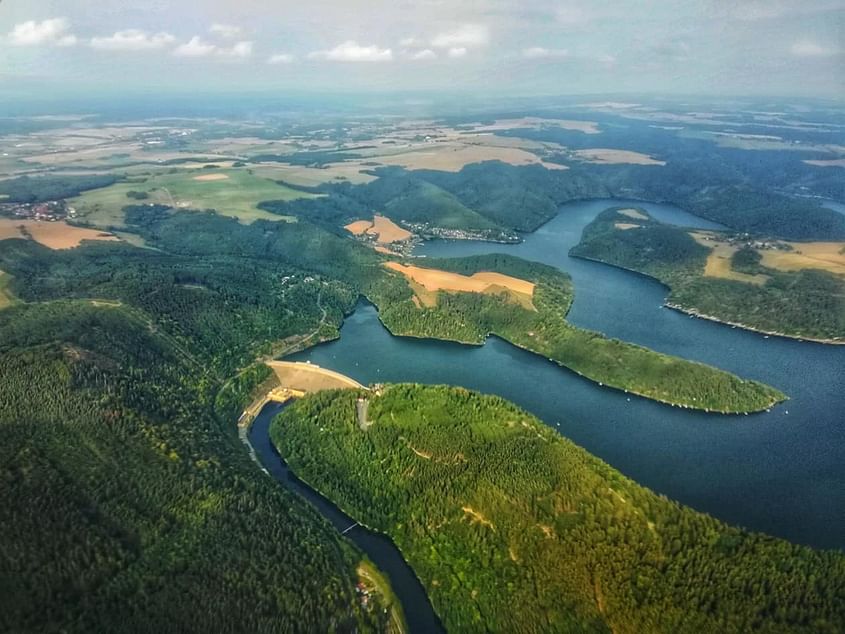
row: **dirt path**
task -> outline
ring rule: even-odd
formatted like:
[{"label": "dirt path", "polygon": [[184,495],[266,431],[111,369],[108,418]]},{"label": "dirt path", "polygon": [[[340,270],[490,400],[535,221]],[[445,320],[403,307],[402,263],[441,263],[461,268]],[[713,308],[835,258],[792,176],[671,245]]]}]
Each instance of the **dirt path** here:
[{"label": "dirt path", "polygon": [[356,409],[358,425],[362,431],[366,431],[373,423],[373,421],[369,421],[367,417],[369,402],[367,398],[359,398],[356,402]]}]

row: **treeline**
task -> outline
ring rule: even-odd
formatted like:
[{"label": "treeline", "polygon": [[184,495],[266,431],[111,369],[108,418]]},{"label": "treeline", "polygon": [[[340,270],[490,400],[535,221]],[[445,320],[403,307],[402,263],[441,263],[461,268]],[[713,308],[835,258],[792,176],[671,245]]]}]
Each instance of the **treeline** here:
[{"label": "treeline", "polygon": [[[354,591],[359,553],[335,535],[334,529],[304,502],[263,475],[247,456],[232,432],[234,420],[219,420],[213,406],[216,386],[168,340],[138,318],[133,308],[96,306],[83,300],[19,305],[0,312],[0,429],[4,439],[0,452],[0,630],[12,632],[124,632],[253,631],[258,632],[373,631],[379,621],[373,612],[362,609]],[[261,375],[247,372],[234,397],[241,398]]]},{"label": "treeline", "polygon": [[[840,339],[845,337],[845,277],[825,271],[810,269],[783,271],[762,266],[759,252],[749,248],[738,249],[731,259],[731,267],[738,272],[769,277],[762,284],[753,284],[737,280],[704,276],[704,268],[710,249],[697,243],[684,229],[662,224],[652,219],[639,220],[617,214],[616,207],[603,211],[584,231],[581,242],[570,251],[572,255],[588,258],[631,269],[653,276],[671,288],[669,302],[724,321],[742,324],[759,330],[782,333],[790,336],[820,339]],[[614,227],[615,222],[638,224],[638,229],[619,230]]]},{"label": "treeline", "polygon": [[[292,469],[358,520],[391,536],[425,585],[434,606],[448,630],[464,632],[705,632],[836,633],[845,629],[845,605],[840,599],[845,582],[845,557],[839,552],[821,552],[733,527],[661,497],[635,483],[508,402],[458,388],[397,385],[377,394],[339,391],[314,394],[285,409],[273,423],[270,436]],[[357,425],[355,401],[358,396],[369,399],[368,418],[374,423],[363,433]]]},{"label": "treeline", "polygon": [[87,190],[106,187],[115,183],[118,179],[112,175],[96,175],[92,176],[40,176],[36,177],[24,176],[0,181],[0,198],[4,202],[34,203],[74,197]]},{"label": "treeline", "polygon": [[378,306],[380,319],[394,334],[457,340],[469,343],[481,343],[490,333],[550,359],[598,383],[664,402],[702,410],[732,413],[764,410],[786,397],[778,390],[758,382],[743,379],[713,367],[660,353],[570,325],[565,318],[572,301],[572,286],[568,276],[552,267],[499,254],[453,259],[425,259],[426,268],[443,269],[469,275],[479,271],[493,271],[534,282],[533,310],[522,305],[505,291],[496,294],[438,292],[436,306],[427,308],[416,305],[412,300],[413,293],[404,278],[397,272],[370,285],[366,295]]}]

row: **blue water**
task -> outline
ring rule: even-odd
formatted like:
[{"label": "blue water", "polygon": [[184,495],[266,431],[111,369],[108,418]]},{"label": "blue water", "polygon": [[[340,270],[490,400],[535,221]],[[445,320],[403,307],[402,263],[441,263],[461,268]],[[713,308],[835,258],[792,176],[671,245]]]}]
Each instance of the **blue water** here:
[{"label": "blue water", "polygon": [[746,377],[764,381],[786,392],[792,399],[767,413],[747,416],[710,415],[674,408],[603,388],[549,362],[495,338],[480,347],[391,336],[380,324],[374,307],[364,303],[344,323],[340,339],[292,356],[350,375],[362,383],[411,381],[460,385],[512,400],[636,481],[685,504],[729,522],[813,546],[845,548],[845,348],[759,335],[661,308],[667,289],[649,278],[601,264],[568,257],[568,250],[579,241],[582,228],[610,204],[638,205],[665,222],[715,229],[713,224],[671,206],[617,201],[591,201],[565,205],[557,217],[516,246],[464,241],[430,242],[417,252],[429,256],[454,256],[501,251],[553,265],[571,274],[576,294],[569,318],[573,323],[671,354],[712,364]]},{"label": "blue water", "polygon": [[308,500],[320,514],[330,521],[335,528],[362,549],[379,569],[389,577],[392,588],[402,606],[409,629],[413,633],[428,634],[445,632],[429,601],[422,585],[393,542],[386,537],[359,526],[331,502],[295,476],[277,452],[270,439],[269,430],[273,418],[285,407],[281,404],[270,402],[265,405],[250,427],[249,439],[261,463],[271,476],[287,488]]}]

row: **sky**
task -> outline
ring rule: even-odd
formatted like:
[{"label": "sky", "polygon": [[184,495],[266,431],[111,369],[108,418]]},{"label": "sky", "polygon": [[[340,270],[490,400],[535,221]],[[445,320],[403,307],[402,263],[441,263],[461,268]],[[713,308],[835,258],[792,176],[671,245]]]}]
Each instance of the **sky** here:
[{"label": "sky", "polygon": [[185,93],[257,91],[359,93],[393,91],[430,91],[511,96],[630,93],[803,96],[845,99],[845,0],[592,0],[588,1],[469,0],[0,0],[0,92],[30,96],[70,93],[173,92]]}]

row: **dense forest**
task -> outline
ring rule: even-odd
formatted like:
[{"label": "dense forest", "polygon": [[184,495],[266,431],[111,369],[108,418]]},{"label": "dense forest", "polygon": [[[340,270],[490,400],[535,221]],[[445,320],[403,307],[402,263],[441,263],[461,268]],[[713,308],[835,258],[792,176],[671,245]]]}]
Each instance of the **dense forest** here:
[{"label": "dense forest", "polygon": [[81,300],[65,300],[36,304],[22,304],[0,311],[0,426],[4,439],[0,452],[0,631],[17,632],[180,632],[201,630],[222,632],[373,631],[382,627],[380,610],[364,610],[355,594],[356,567],[361,557],[311,507],[261,473],[240,446],[233,429],[232,410],[239,411],[262,372],[251,370],[214,411],[217,384],[184,350],[139,317],[139,310]]},{"label": "dense forest", "polygon": [[106,187],[116,182],[117,178],[111,175],[94,175],[90,176],[40,176],[36,177],[24,176],[0,181],[0,199],[4,202],[34,203],[73,197],[87,190]]},{"label": "dense forest", "polygon": [[[822,552],[732,527],[644,489],[507,401],[458,388],[399,385],[385,387],[376,393],[349,391],[322,392],[305,398],[283,411],[270,428],[272,439],[294,471],[360,521],[391,536],[423,582],[437,611],[450,632],[692,632],[837,633],[845,629],[845,557],[839,552]],[[356,397],[369,400],[366,432],[356,419]]]},{"label": "dense forest", "polygon": [[[704,268],[710,249],[696,242],[684,229],[660,223],[650,218],[641,220],[619,215],[615,207],[602,212],[584,231],[581,242],[572,250],[571,254],[635,270],[655,277],[671,288],[668,302],[681,308],[764,331],[780,333],[795,337],[821,339],[842,339],[845,335],[845,277],[825,271],[813,269],[784,271],[762,266],[759,253],[752,249],[736,250],[730,265],[734,271],[754,275],[764,275],[768,278],[763,284],[754,284],[739,280],[704,277]],[[614,227],[616,221],[639,225],[636,230],[620,230]]]},{"label": "dense forest", "polygon": [[381,320],[395,334],[458,340],[471,343],[481,343],[490,334],[498,335],[514,344],[542,355],[601,384],[658,400],[691,408],[722,412],[746,412],[764,410],[786,397],[779,391],[755,381],[745,380],[712,367],[670,356],[573,326],[565,320],[572,298],[571,283],[567,275],[552,267],[501,254],[452,259],[426,259],[425,268],[442,269],[467,275],[480,271],[494,271],[536,283],[532,307],[528,308],[510,298],[506,291],[494,294],[438,292],[436,305],[428,308],[416,305],[412,300],[412,290],[400,275],[372,286],[368,295],[378,307]]},{"label": "dense forest", "polygon": [[[567,170],[549,170],[539,165],[513,166],[495,160],[468,165],[456,173],[428,170],[407,171],[401,168],[380,168],[373,171],[380,178],[368,184],[326,184],[309,190],[326,195],[320,199],[262,202],[260,208],[282,215],[295,215],[339,227],[353,219],[371,215],[374,210],[396,221],[456,229],[499,231],[532,231],[553,217],[561,204],[585,199],[604,198],[633,198],[646,201],[672,203],[690,212],[740,231],[765,234],[786,239],[815,240],[845,239],[845,215],[823,207],[819,202],[760,186],[755,179],[755,187],[733,166],[720,163],[720,156],[703,158],[699,154],[679,152],[665,166],[609,165],[574,162],[568,157],[560,158],[571,168]],[[519,133],[534,139],[540,133],[520,129]]]}]

